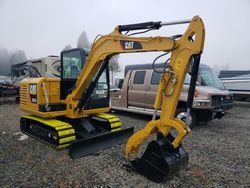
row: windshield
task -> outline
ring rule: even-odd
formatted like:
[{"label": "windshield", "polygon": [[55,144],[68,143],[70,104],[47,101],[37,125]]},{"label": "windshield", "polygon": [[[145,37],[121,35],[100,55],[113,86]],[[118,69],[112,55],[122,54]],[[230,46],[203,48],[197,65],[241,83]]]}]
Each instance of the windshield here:
[{"label": "windshield", "polygon": [[189,85],[191,81],[191,76],[187,73],[185,77],[184,84],[188,84]]},{"label": "windshield", "polygon": [[83,64],[82,64],[80,51],[67,51],[69,52],[64,52],[63,57],[63,76],[64,80],[65,78],[76,79],[79,75],[81,71]]},{"label": "windshield", "polygon": [[202,84],[203,85],[213,87],[219,89],[225,89],[225,88],[222,83],[220,79],[218,77],[213,71],[211,68],[207,67],[200,67],[200,73]]}]

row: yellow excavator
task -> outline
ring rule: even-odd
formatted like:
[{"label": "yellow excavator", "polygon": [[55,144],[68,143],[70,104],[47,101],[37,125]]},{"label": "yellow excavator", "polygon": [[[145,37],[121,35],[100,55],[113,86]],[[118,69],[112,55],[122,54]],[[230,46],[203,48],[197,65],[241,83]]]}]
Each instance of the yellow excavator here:
[{"label": "yellow excavator", "polygon": [[[154,182],[162,182],[174,176],[188,164],[188,155],[181,145],[183,138],[191,131],[186,123],[174,117],[176,108],[186,73],[191,70],[191,81],[189,90],[186,121],[188,119],[192,105],[200,59],[204,44],[205,30],[202,20],[198,15],[189,20],[170,22],[150,22],[117,26],[110,34],[97,36],[89,52],[83,49],[74,49],[61,52],[61,78],[42,77],[38,78],[26,78],[20,82],[20,109],[30,114],[21,117],[20,128],[26,134],[58,149],[69,147],[69,153],[72,158],[76,158],[95,153],[121,143],[127,142],[125,151],[126,159],[130,161],[135,170]],[[109,102],[109,61],[112,56],[121,53],[149,52],[158,51],[165,52],[160,57],[167,54],[171,56],[166,61],[165,69],[159,70],[162,74],[154,106],[155,112],[152,119],[144,128],[133,134],[133,127],[122,130],[120,119],[110,113]],[[153,37],[134,37],[134,35],[162,28],[160,27],[178,24],[189,24],[187,30],[181,35],[166,37],[159,36]],[[144,153],[139,152],[140,145],[152,134],[157,134],[157,139],[150,142]],[[160,118],[156,118],[157,110],[161,110]]]}]

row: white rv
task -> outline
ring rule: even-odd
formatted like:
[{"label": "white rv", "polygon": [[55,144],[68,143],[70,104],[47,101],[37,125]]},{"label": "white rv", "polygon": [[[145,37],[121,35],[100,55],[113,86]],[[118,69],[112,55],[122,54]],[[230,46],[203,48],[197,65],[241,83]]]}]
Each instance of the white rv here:
[{"label": "white rv", "polygon": [[30,60],[12,65],[11,72],[13,81],[14,80],[16,80],[16,82],[18,82],[24,78],[29,77],[60,77],[60,58],[57,56],[49,56],[47,57]]}]

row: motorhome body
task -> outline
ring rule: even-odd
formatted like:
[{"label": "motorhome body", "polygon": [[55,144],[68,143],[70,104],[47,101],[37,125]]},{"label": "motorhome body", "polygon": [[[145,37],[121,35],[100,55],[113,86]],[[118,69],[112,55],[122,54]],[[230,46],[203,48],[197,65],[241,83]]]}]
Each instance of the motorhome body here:
[{"label": "motorhome body", "polygon": [[60,77],[60,58],[57,56],[47,56],[49,57],[45,57],[36,59],[29,60],[12,65],[12,71],[11,69],[12,74],[12,77],[15,78],[20,81],[22,79],[26,77],[43,77],[41,76],[48,77]]}]

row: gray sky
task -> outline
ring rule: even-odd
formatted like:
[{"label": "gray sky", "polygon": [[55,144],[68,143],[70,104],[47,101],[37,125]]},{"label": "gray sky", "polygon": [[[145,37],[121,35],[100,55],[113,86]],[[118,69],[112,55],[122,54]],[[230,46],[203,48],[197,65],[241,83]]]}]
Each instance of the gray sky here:
[{"label": "gray sky", "polygon": [[[106,34],[111,32],[116,25],[142,22],[149,21],[170,21],[184,19],[190,19],[195,15],[199,15],[203,19],[206,29],[205,51],[202,57],[202,62],[214,66],[222,67],[228,64],[231,69],[250,69],[250,0],[188,0],[184,1],[162,0],[127,0],[123,1],[115,0],[66,0],[0,0],[0,46],[12,51],[16,49],[20,49],[24,50],[28,58],[36,58],[54,54],[58,56],[61,50],[65,45],[70,44],[75,47],[79,36],[83,30],[85,30],[91,42],[97,34]],[[120,61],[125,63],[150,63],[154,59],[152,54],[147,55],[135,54],[127,56],[121,56]],[[151,34],[165,35],[178,34],[186,27],[172,26],[153,33]]]}]

